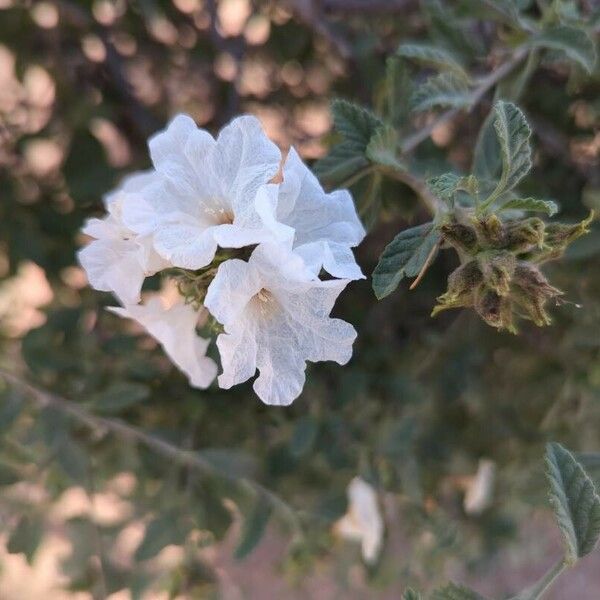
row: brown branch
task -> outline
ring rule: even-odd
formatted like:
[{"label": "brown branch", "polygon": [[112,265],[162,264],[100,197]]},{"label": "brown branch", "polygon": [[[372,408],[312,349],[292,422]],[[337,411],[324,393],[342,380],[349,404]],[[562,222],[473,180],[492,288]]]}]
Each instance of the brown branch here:
[{"label": "brown branch", "polygon": [[97,433],[102,434],[109,432],[127,441],[143,445],[161,455],[188,467],[199,471],[205,474],[212,474],[233,481],[254,492],[259,494],[275,508],[279,510],[281,515],[287,519],[293,529],[295,537],[302,537],[301,527],[295,512],[285,501],[259,483],[252,480],[216,470],[211,464],[196,452],[183,449],[155,436],[151,435],[136,427],[127,424],[117,419],[98,416],[91,413],[82,406],[59,396],[38,388],[3,368],[0,368],[0,376],[8,383],[26,393],[39,408],[51,407],[72,418],[80,424]]}]

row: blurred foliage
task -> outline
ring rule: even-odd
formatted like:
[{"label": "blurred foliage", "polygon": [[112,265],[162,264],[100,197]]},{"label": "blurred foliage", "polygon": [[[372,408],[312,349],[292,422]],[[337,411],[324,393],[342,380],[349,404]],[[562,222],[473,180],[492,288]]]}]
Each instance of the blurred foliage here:
[{"label": "blurred foliage", "polygon": [[[388,537],[378,565],[361,571],[367,598],[401,586],[430,589],[446,581],[451,565],[479,581],[482,593],[515,594],[520,589],[486,582],[503,547],[518,553],[517,536],[537,509],[549,512],[541,458],[547,440],[558,440],[578,453],[592,477],[598,478],[600,406],[600,229],[596,223],[547,273],[569,301],[553,308],[554,325],[541,329],[524,324],[519,336],[494,331],[467,311],[430,318],[432,299],[442,294],[457,259],[444,253],[414,291],[401,288],[379,303],[367,282],[354,282],[335,310],[359,330],[353,361],[347,366],[311,365],[305,392],[288,410],[268,408],[249,396],[249,389],[194,391],[147,337],[103,309],[115,299],[87,288],[74,256],[83,219],[101,211],[101,199],[125,173],[148,166],[145,139],[177,111],[188,111],[200,125],[214,130],[240,111],[260,116],[270,136],[284,147],[292,142],[307,159],[323,158],[333,148],[317,169],[326,185],[349,184],[371,232],[357,253],[364,271],[371,274],[384,248],[397,232],[428,220],[418,183],[447,172],[469,173],[477,140],[496,98],[518,102],[532,127],[533,169],[521,187],[521,195],[554,200],[562,220],[575,223],[600,206],[600,75],[593,62],[600,12],[588,1],[337,1],[153,0],[36,1],[0,0],[0,305],[2,386],[0,408],[0,519],[8,550],[34,560],[40,542],[60,515],[72,550],[61,562],[69,590],[86,590],[98,599],[125,588],[137,599],[150,589],[185,598],[208,598],[217,594],[219,575],[206,550],[237,527],[237,560],[250,556],[270,523],[287,544],[279,565],[296,586],[323,561],[334,561],[331,574],[342,590],[351,590],[359,548],[334,543],[330,526],[344,513],[346,485],[358,473],[382,493]],[[372,145],[369,136],[337,144],[328,108],[331,96],[344,97],[383,116],[394,127]],[[492,505],[479,515],[467,514],[463,507],[464,488],[482,457],[495,461],[498,473]],[[412,178],[391,179],[372,169],[372,160],[390,166],[389,142],[399,145]],[[471,93],[518,49],[527,52],[511,71],[475,97]],[[62,514],[55,507],[78,492],[80,511]],[[121,509],[107,517],[96,505],[106,496]],[[121,549],[126,537],[137,541],[128,554]],[[452,106],[451,118],[434,121]],[[167,546],[180,550],[167,561]]]}]

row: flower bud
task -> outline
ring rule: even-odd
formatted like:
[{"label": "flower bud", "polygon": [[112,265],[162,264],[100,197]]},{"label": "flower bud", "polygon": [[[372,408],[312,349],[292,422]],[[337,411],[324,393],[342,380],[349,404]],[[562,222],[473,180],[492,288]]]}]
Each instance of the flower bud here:
[{"label": "flower bud", "polygon": [[444,310],[455,308],[472,306],[474,291],[483,283],[483,275],[477,260],[472,260],[462,265],[452,272],[448,278],[448,288],[447,292],[437,298],[438,303],[434,308],[432,312],[432,317]]},{"label": "flower bud", "polygon": [[509,222],[505,226],[505,237],[503,245],[504,248],[518,254],[542,247],[544,242],[545,224],[541,219],[536,217],[518,221]]},{"label": "flower bud", "polygon": [[501,296],[491,289],[482,286],[476,295],[475,300],[475,308],[477,312],[489,325],[499,329],[506,329],[511,332],[516,333],[512,318],[512,304],[509,296]]},{"label": "flower bud", "polygon": [[477,257],[478,263],[487,287],[493,290],[500,296],[506,296],[509,292],[511,279],[513,275],[517,261],[514,255],[507,251],[489,251],[480,253]]},{"label": "flower bud", "polygon": [[504,241],[504,226],[501,220],[494,213],[485,218],[474,220],[474,225],[483,246],[489,248],[501,248]]},{"label": "flower bud", "polygon": [[440,231],[445,240],[454,247],[468,253],[473,253],[477,247],[477,236],[475,230],[470,226],[455,222],[445,224],[440,227]]}]

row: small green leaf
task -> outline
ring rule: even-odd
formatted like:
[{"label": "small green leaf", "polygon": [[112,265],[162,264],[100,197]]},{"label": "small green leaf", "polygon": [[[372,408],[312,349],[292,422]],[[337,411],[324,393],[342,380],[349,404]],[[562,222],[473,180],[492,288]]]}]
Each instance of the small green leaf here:
[{"label": "small green leaf", "polygon": [[119,381],[111,384],[103,391],[95,395],[92,400],[95,411],[103,413],[115,413],[128,408],[146,400],[150,394],[150,389],[145,385],[139,383],[123,381]]},{"label": "small green leaf", "polygon": [[418,275],[425,263],[429,255],[440,239],[440,235],[433,223],[429,222],[400,232],[384,250],[373,273],[372,281],[373,289],[378,299],[382,299],[394,291],[404,277],[414,277]]},{"label": "small green leaf", "polygon": [[483,181],[494,181],[499,178],[502,170],[502,159],[500,145],[494,127],[495,113],[492,109],[489,113],[481,127],[475,146],[471,171],[479,179]]},{"label": "small green leaf", "polygon": [[359,152],[364,152],[368,143],[375,132],[382,124],[381,120],[369,110],[352,103],[345,100],[338,99],[333,101],[331,110],[332,110],[335,128],[344,138],[349,143]]},{"label": "small green leaf", "polygon": [[520,210],[538,212],[544,212],[550,216],[555,215],[559,208],[555,202],[528,197],[529,198],[514,198],[502,204],[499,208],[499,210]]},{"label": "small green leaf", "polygon": [[431,77],[416,89],[411,98],[411,102],[413,111],[424,111],[434,107],[468,107],[472,102],[472,91],[467,80],[451,72],[445,72]]},{"label": "small green leaf", "polygon": [[457,192],[461,190],[466,192],[473,196],[477,195],[478,187],[478,180],[473,176],[464,177],[454,173],[446,173],[428,180],[427,184],[431,192],[437,197],[447,201],[453,199]]},{"label": "small green leaf", "polygon": [[422,595],[418,592],[411,588],[407,588],[402,596],[402,600],[422,600]]},{"label": "small green leaf", "polygon": [[451,583],[439,589],[434,591],[431,597],[431,600],[485,600],[485,597],[470,589],[463,586]]},{"label": "small green leaf", "polygon": [[186,537],[186,533],[180,522],[180,512],[177,510],[170,510],[148,523],[143,540],[137,548],[135,554],[135,559],[139,561],[147,560],[157,555],[162,549],[171,544],[180,545],[184,543]]},{"label": "small green leaf", "polygon": [[26,515],[21,517],[17,525],[11,534],[8,540],[7,547],[8,552],[12,554],[23,553],[30,565],[34,554],[40,543],[43,533],[43,522],[40,518]]},{"label": "small green leaf", "polygon": [[419,62],[437,68],[442,71],[449,71],[453,72],[464,80],[468,80],[469,76],[463,67],[451,53],[443,48],[419,43],[405,43],[400,45],[396,52],[398,56],[414,59]]},{"label": "small green leaf", "polygon": [[261,540],[266,529],[271,513],[271,504],[260,494],[256,500],[253,507],[248,515],[246,516],[240,540],[234,554],[236,559],[241,560],[248,556]]},{"label": "small green leaf", "polygon": [[521,179],[528,173],[532,166],[531,157],[531,149],[529,143],[531,131],[525,117],[519,108],[510,102],[498,101],[494,107],[494,126],[499,144],[502,161],[502,172],[498,183],[490,198],[496,198],[504,192],[514,188]]},{"label": "small green leaf", "polygon": [[550,486],[550,497],[559,526],[563,534],[566,547],[566,554],[565,559],[568,564],[575,564],[578,559],[588,554],[594,549],[600,535],[600,499],[595,490],[593,482],[570,452],[557,443],[550,443],[547,447],[546,455],[547,475]]},{"label": "small green leaf", "polygon": [[398,134],[394,128],[387,126],[383,126],[374,134],[366,148],[366,156],[373,162],[382,166],[398,170],[405,170],[406,168],[398,158],[398,149],[399,145]]},{"label": "small green leaf", "polygon": [[561,25],[546,29],[532,39],[529,43],[535,47],[543,47],[562,52],[572,61],[576,62],[588,73],[592,73],[596,60],[596,49],[593,41],[586,31],[581,28],[565,25]]}]

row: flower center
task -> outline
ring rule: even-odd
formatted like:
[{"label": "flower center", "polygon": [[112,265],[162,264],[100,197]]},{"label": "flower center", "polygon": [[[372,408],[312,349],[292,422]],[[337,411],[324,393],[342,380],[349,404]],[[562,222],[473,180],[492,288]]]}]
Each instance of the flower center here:
[{"label": "flower center", "polygon": [[205,210],[206,214],[213,220],[215,225],[228,224],[232,224],[234,219],[233,212],[229,209],[222,207],[207,207]]},{"label": "flower center", "polygon": [[275,305],[275,299],[270,291],[264,288],[262,288],[254,297],[256,301],[256,306],[262,316],[264,316],[271,312]]}]

